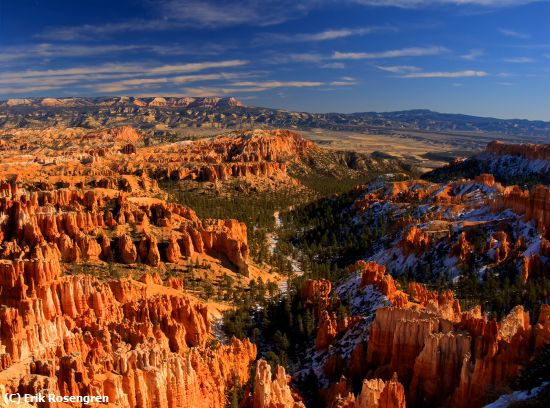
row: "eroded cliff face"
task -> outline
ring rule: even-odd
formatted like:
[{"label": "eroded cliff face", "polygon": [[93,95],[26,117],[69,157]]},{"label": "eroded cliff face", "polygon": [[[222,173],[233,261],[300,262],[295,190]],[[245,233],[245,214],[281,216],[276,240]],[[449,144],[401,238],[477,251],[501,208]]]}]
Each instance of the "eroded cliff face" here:
[{"label": "eroded cliff face", "polygon": [[391,273],[397,275],[407,273],[420,280],[435,273],[446,275],[451,279],[457,277],[465,270],[475,270],[496,273],[504,268],[515,268],[525,283],[531,277],[542,277],[550,267],[548,232],[550,220],[548,187],[536,186],[526,192],[517,187],[504,187],[489,174],[480,174],[472,180],[462,180],[439,184],[413,181],[391,182],[380,180],[357,189],[358,196],[353,209],[355,224],[367,227],[381,219],[391,219],[392,223],[383,227],[391,230],[393,243],[367,258],[383,266]]},{"label": "eroded cliff face", "polygon": [[277,365],[276,372],[272,375],[271,367],[265,360],[261,359],[256,362],[254,385],[254,389],[252,399],[252,408],[306,408],[298,394],[289,386],[291,379],[286,373],[283,367]]},{"label": "eroded cliff face", "polygon": [[493,205],[495,209],[509,208],[518,213],[525,215],[526,219],[535,221],[537,225],[548,238],[550,238],[549,232],[550,230],[550,188],[541,185],[537,185],[530,190],[523,190],[517,186],[506,188],[502,196],[497,199]]},{"label": "eroded cliff face", "polygon": [[346,397],[338,397],[333,404],[334,408],[405,408],[406,406],[404,386],[399,381],[395,373],[392,378],[385,382],[379,379],[364,380],[359,394],[355,397],[353,393],[349,393]]},{"label": "eroded cliff face", "polygon": [[[132,264],[138,261],[153,266],[158,266],[161,261],[177,263],[180,259],[191,258],[196,254],[206,254],[225,257],[242,273],[246,274],[248,270],[249,254],[246,225],[235,220],[200,220],[192,209],[176,204],[170,204],[158,199],[134,197],[93,190],[82,191],[63,189],[61,190],[32,192],[28,194],[6,195],[0,199],[0,209],[5,215],[0,224],[0,232],[4,241],[2,245],[3,257],[11,260],[36,257],[35,251],[46,245],[58,252],[61,260],[67,262],[89,261],[96,262],[100,260]],[[135,225],[135,234],[129,234],[127,230],[130,225]],[[172,244],[165,245],[166,240]]]},{"label": "eroded cliff face", "polygon": [[[0,202],[0,304],[0,381],[9,392],[36,393],[46,388],[60,395],[106,395],[115,407],[225,407],[226,393],[235,381],[247,383],[249,368],[256,355],[256,347],[249,342],[235,340],[215,348],[206,345],[212,336],[207,305],[184,293],[182,279],[170,278],[165,285],[157,274],[145,274],[139,281],[131,278],[100,280],[92,276],[93,266],[142,263],[156,269],[166,262],[175,263],[202,255],[227,259],[240,273],[246,273],[248,266],[247,226],[235,220],[200,220],[191,209],[155,198],[128,196],[118,191],[58,189],[30,191],[14,182],[2,184]],[[125,141],[135,136],[129,129],[113,133]],[[65,274],[75,266],[86,274]]]},{"label": "eroded cliff face", "polygon": [[[236,132],[232,135],[196,141],[188,141],[150,146],[151,138],[145,138],[132,127],[123,127],[91,131],[81,128],[14,129],[8,136],[14,142],[3,147],[2,157],[9,166],[6,171],[0,170],[0,178],[7,178],[17,173],[21,181],[31,183],[39,189],[58,188],[97,188],[124,191],[130,193],[145,193],[160,196],[167,194],[158,187],[158,181],[189,182],[213,182],[222,183],[237,180],[251,182],[257,189],[268,188],[279,188],[283,185],[294,185],[299,183],[287,175],[287,165],[300,160],[317,149],[313,143],[292,132],[281,130],[256,130],[245,132]],[[22,152],[25,156],[25,166],[20,160]],[[67,147],[62,151],[57,150],[59,145]]]},{"label": "eroded cliff face", "polygon": [[488,144],[485,150],[487,152],[502,156],[505,155],[521,157],[530,160],[545,160],[550,161],[550,145],[536,144],[512,144],[495,141]]},{"label": "eroded cliff face", "polygon": [[506,385],[517,375],[536,350],[535,343],[541,345],[548,329],[546,321],[542,314],[536,331],[529,325],[529,314],[518,305],[501,322],[489,321],[477,311],[462,313],[457,321],[448,320],[439,313],[405,308],[382,308],[377,310],[375,319],[370,330],[367,358],[367,364],[374,370],[374,374],[385,378],[392,372],[397,372],[407,391],[407,403],[412,406],[479,406],[489,389]]},{"label": "eroded cliff face", "polygon": [[[359,314],[338,320],[330,306],[321,312],[316,334],[315,351],[312,356],[320,385],[319,396],[325,405],[331,407],[396,406],[430,407],[445,406],[462,407],[483,405],[489,391],[509,385],[542,346],[550,342],[550,309],[543,304],[537,324],[531,326],[528,312],[518,305],[501,321],[489,320],[477,307],[464,313],[452,291],[433,291],[421,284],[411,281],[406,288],[401,288],[386,272],[384,266],[371,262],[360,261],[349,268],[351,274],[344,283],[334,289],[337,293],[352,296],[352,310]],[[374,293],[380,293],[390,306],[386,306]],[[307,284],[308,288],[322,286],[321,282]]]},{"label": "eroded cliff face", "polygon": [[228,345],[213,349],[204,347],[211,334],[211,327],[207,314],[207,307],[179,290],[162,285],[158,278],[150,277],[139,282],[130,278],[105,282],[86,275],[61,276],[60,253],[54,244],[44,243],[33,246],[32,256],[28,259],[4,260],[1,265],[0,300],[4,305],[0,310],[0,346],[3,365],[0,375],[1,381],[12,392],[36,393],[45,387],[62,395],[107,395],[114,406],[129,407],[156,407],[225,406],[225,390],[238,378],[245,383],[248,379],[249,365],[255,359],[256,349],[251,343],[234,340]]},{"label": "eroded cliff face", "polygon": [[[187,144],[175,144],[159,148],[142,150],[142,166],[150,176],[157,179],[209,181],[209,182],[224,181],[234,178],[252,179],[257,178],[272,178],[284,181],[287,177],[287,164],[297,160],[300,155],[305,155],[316,149],[313,143],[292,132],[280,130],[269,131],[255,130],[230,137],[220,137],[206,141],[200,141]],[[121,163],[123,170],[131,172],[134,163]]]}]

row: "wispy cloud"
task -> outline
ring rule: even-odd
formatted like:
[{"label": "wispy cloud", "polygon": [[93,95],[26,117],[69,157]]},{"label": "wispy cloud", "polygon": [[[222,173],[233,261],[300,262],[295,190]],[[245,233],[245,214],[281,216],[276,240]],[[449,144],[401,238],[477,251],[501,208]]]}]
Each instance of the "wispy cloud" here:
[{"label": "wispy cloud", "polygon": [[500,28],[498,31],[503,35],[514,38],[521,39],[528,39],[531,37],[530,34],[521,32],[515,30],[503,28]]},{"label": "wispy cloud", "polygon": [[98,92],[105,93],[112,93],[135,89],[140,89],[167,84],[180,85],[195,82],[212,81],[227,80],[250,75],[247,73],[217,73],[213,74],[191,75],[170,77],[148,78],[138,78],[99,84],[88,85],[88,87],[93,88]]},{"label": "wispy cloud", "polygon": [[260,35],[253,41],[257,44],[276,43],[314,42],[320,42],[334,40],[356,36],[361,36],[376,32],[381,32],[398,31],[397,28],[389,26],[381,26],[379,27],[344,28],[334,29],[328,29],[323,31],[312,33],[281,34],[277,33],[269,33]]},{"label": "wispy cloud", "polygon": [[505,58],[504,61],[507,62],[517,64],[522,64],[533,63],[535,60],[533,58],[527,57],[514,57],[510,58]]},{"label": "wispy cloud", "polygon": [[14,46],[6,47],[0,47],[0,62],[6,62],[39,57],[46,58],[79,57],[95,56],[104,54],[143,51],[145,47],[133,45],[60,45],[44,43],[43,44]]},{"label": "wispy cloud", "polygon": [[356,3],[368,6],[396,7],[405,8],[412,8],[436,6],[446,5],[467,6],[473,6],[493,8],[496,7],[505,7],[521,5],[535,2],[539,0],[352,0]]},{"label": "wispy cloud", "polygon": [[77,26],[51,27],[47,29],[38,36],[42,38],[69,41],[107,37],[124,32],[166,31],[193,28],[220,28],[243,25],[256,26],[267,26],[279,24],[286,21],[304,16],[313,8],[321,7],[322,3],[315,0],[306,0],[302,2],[297,2],[290,0],[243,0],[231,2],[212,0],[169,0],[161,2],[151,2],[151,12],[154,16],[150,19],[132,19],[93,25],[87,24]]},{"label": "wispy cloud", "polygon": [[[204,61],[206,62],[154,66],[138,64],[105,64],[96,66],[78,67],[50,70],[30,70],[18,72],[6,72],[0,73],[0,84],[10,84],[9,94],[32,92],[53,89],[59,89],[69,85],[76,87],[95,89],[99,92],[106,92],[111,93],[131,89],[155,86],[172,83],[178,85],[191,82],[225,80],[234,79],[242,75],[252,75],[248,73],[231,73],[223,72],[188,75],[180,75],[215,69],[225,69],[241,67],[249,62],[242,60],[227,60],[223,61]],[[6,88],[4,93],[8,93]]]},{"label": "wispy cloud", "polygon": [[200,55],[204,56],[220,54],[223,48],[218,45],[209,43],[203,44],[199,47],[195,45],[191,46],[181,44],[155,45],[156,44],[148,45],[128,44],[124,45],[116,44],[104,44],[100,45],[86,44],[39,43],[41,44],[24,44],[13,46],[0,47],[0,62],[11,62],[24,60],[28,60],[78,57],[83,58],[100,56],[113,54],[118,56],[123,54],[132,55],[140,55],[144,53],[151,53],[161,55],[179,56],[184,55]]},{"label": "wispy cloud", "polygon": [[347,66],[344,63],[340,62],[330,62],[332,63],[328,63],[321,65],[321,68],[332,69],[343,69]]},{"label": "wispy cloud", "polygon": [[328,84],[331,86],[348,86],[355,85],[359,82],[355,81],[333,81]]},{"label": "wispy cloud", "polygon": [[349,78],[343,77],[338,80],[329,82],[311,81],[278,81],[274,80],[264,81],[249,81],[231,82],[218,87],[186,87],[183,92],[187,95],[225,95],[229,94],[234,95],[238,95],[242,93],[249,93],[262,92],[272,90],[288,88],[302,88],[320,90],[324,90],[329,85],[335,87],[344,87],[354,85],[357,83],[354,78]]},{"label": "wispy cloud", "polygon": [[476,77],[484,77],[488,75],[488,73],[484,71],[464,70],[466,71],[453,71],[423,72],[411,73],[400,76],[403,78],[453,78]]},{"label": "wispy cloud", "polygon": [[[57,26],[50,27],[39,34],[39,38],[68,41],[110,36],[125,32],[135,32],[181,30],[191,28],[210,28],[215,29],[242,25],[249,26],[269,26],[278,24],[305,16],[311,11],[335,4],[341,4],[343,0],[240,0],[236,1],[210,0],[166,0],[162,2],[149,2],[151,19],[132,19],[96,24],[87,24],[61,27]],[[344,0],[348,3],[366,6],[409,8],[419,8],[454,5],[458,7],[472,7],[493,8],[515,6],[531,3],[537,0]],[[345,29],[337,29],[319,33],[303,34],[302,41],[323,41],[353,35],[363,35],[357,31],[350,33]]]},{"label": "wispy cloud", "polygon": [[484,55],[486,53],[482,50],[470,50],[469,52],[463,55],[460,57],[466,60],[475,60],[480,57]]},{"label": "wispy cloud", "polygon": [[275,64],[300,63],[319,63],[323,61],[326,57],[319,53],[315,53],[306,52],[302,53],[289,53],[269,56],[262,61],[269,64]]},{"label": "wispy cloud", "polygon": [[384,71],[395,73],[416,72],[422,70],[418,67],[414,66],[402,65],[398,65],[400,66],[375,66],[378,68]]},{"label": "wispy cloud", "polygon": [[165,65],[155,68],[151,68],[148,72],[151,74],[184,73],[200,71],[213,68],[218,68],[239,67],[247,64],[249,62],[245,60],[226,60],[224,61],[206,62],[194,63],[190,63],[178,65]]},{"label": "wispy cloud", "polygon": [[320,86],[324,84],[323,82],[311,81],[262,81],[258,82],[248,81],[244,81],[242,82],[235,82],[231,84],[231,86],[238,87],[250,87],[266,89],[270,89],[288,87],[315,87]]},{"label": "wispy cloud", "polygon": [[338,60],[344,60],[349,59],[349,60],[372,59],[398,58],[403,57],[415,57],[439,55],[448,51],[445,47],[437,46],[433,46],[429,47],[414,47],[392,50],[377,52],[339,52],[337,51],[333,53],[332,58]]},{"label": "wispy cloud", "polygon": [[0,78],[9,78],[13,79],[24,78],[35,78],[44,77],[84,75],[104,73],[123,74],[131,74],[138,73],[146,75],[185,73],[195,72],[215,68],[225,68],[240,67],[249,63],[247,60],[233,60],[211,61],[195,63],[190,63],[175,65],[169,65],[151,66],[134,63],[120,64],[105,64],[93,66],[77,67],[73,67],[61,69],[35,70],[30,70],[14,72],[0,72]]},{"label": "wispy cloud", "polygon": [[43,85],[35,85],[37,86],[19,87],[0,87],[0,94],[10,95],[21,94],[27,94],[35,92],[55,90],[53,89],[59,89],[59,86]]}]

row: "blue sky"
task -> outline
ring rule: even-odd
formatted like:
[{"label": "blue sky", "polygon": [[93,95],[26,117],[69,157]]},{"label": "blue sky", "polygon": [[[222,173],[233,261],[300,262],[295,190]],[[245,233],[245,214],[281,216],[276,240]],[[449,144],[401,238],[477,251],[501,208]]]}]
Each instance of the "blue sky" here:
[{"label": "blue sky", "polygon": [[222,1],[216,0],[110,0],[80,1],[0,0],[0,99],[30,96],[88,96],[101,95],[234,96],[248,104],[305,111],[332,112],[384,111],[419,108],[506,118],[550,119],[550,2],[522,0],[261,0]]}]

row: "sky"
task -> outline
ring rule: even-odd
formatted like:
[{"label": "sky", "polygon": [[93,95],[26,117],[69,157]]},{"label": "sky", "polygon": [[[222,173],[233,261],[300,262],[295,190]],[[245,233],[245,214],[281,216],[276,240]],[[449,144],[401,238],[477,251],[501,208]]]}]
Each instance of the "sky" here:
[{"label": "sky", "polygon": [[550,120],[550,1],[508,0],[219,0],[0,0],[0,99],[29,97],[112,96],[232,96],[250,105],[314,112],[353,112],[419,109],[497,117]]}]

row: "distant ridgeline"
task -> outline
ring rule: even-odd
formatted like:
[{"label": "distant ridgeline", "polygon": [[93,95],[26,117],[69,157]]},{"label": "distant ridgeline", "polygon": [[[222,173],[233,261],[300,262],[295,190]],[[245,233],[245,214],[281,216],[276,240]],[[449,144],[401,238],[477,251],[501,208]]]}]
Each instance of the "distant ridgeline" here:
[{"label": "distant ridgeline", "polygon": [[146,98],[128,97],[92,97],[88,98],[34,98],[0,100],[0,127],[6,128],[13,127],[78,126],[93,128],[127,124],[143,129],[154,128],[158,123],[169,129],[192,127],[217,128],[236,128],[267,127],[308,129],[313,128],[354,131],[375,131],[381,134],[385,131],[416,130],[435,132],[484,132],[529,137],[550,137],[550,122],[521,120],[513,119],[509,120],[452,114],[446,114],[425,110],[414,110],[382,113],[370,112],[348,114],[293,112],[285,110],[265,108],[245,105],[234,98],[204,97],[153,97]]}]

